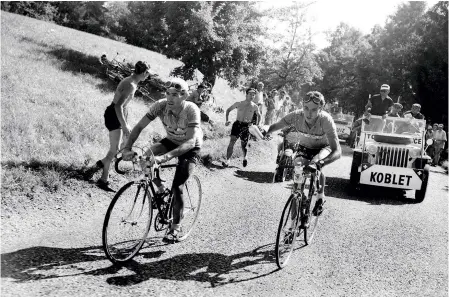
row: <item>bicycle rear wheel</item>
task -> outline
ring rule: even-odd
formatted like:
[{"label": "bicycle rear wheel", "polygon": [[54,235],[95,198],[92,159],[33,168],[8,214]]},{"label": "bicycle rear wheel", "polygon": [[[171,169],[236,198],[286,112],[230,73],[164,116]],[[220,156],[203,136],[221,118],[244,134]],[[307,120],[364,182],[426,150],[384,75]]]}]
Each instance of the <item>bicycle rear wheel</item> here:
[{"label": "bicycle rear wheel", "polygon": [[185,184],[183,191],[184,203],[183,218],[181,223],[182,225],[182,231],[181,236],[177,239],[180,241],[187,239],[194,227],[197,221],[202,199],[202,190],[200,180],[198,176],[192,174]]},{"label": "bicycle rear wheel", "polygon": [[316,216],[312,214],[312,211],[316,203],[317,199],[317,195],[315,191],[315,187],[316,185],[311,178],[308,178],[307,182],[309,183],[308,188],[308,192],[304,191],[305,197],[310,197],[310,204],[307,210],[306,211],[308,215],[308,222],[307,226],[304,230],[304,240],[307,245],[311,244],[313,240],[318,224],[318,222],[320,215]]},{"label": "bicycle rear wheel", "polygon": [[146,183],[132,181],[126,184],[119,190],[112,200],[106,214],[103,226],[102,238],[103,244],[103,248],[108,259],[114,263],[123,263],[132,259],[138,252],[144,243],[150,228],[152,216],[151,197],[147,192],[148,187]]},{"label": "bicycle rear wheel", "polygon": [[[297,233],[298,218],[300,215],[298,211],[296,211],[295,217],[292,217],[292,210],[294,206],[293,203],[294,199],[297,199],[295,195],[292,194],[287,201],[284,208],[279,225],[276,239],[275,252],[276,258],[276,262],[279,268],[283,268],[287,265],[294,248],[295,240]],[[296,208],[299,202],[297,201]]]}]

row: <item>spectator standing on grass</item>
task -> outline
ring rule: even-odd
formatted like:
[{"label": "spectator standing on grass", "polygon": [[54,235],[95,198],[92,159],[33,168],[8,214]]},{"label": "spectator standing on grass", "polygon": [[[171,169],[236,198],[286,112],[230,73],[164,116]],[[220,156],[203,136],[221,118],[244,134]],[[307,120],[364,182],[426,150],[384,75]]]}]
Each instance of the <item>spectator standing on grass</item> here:
[{"label": "spectator standing on grass", "polygon": [[267,125],[271,125],[274,120],[275,106],[276,102],[275,101],[275,97],[277,96],[278,92],[276,89],[273,89],[269,94],[267,99],[265,103],[266,103],[266,107],[267,109],[265,119],[265,124]]},{"label": "spectator standing on grass", "polygon": [[138,87],[138,83],[145,80],[150,74],[150,66],[146,62],[138,61],[135,65],[133,73],[128,77],[124,78],[119,84],[116,89],[112,103],[106,108],[104,115],[104,123],[109,132],[109,138],[110,146],[106,156],[102,159],[97,161],[95,165],[89,170],[88,175],[91,176],[100,169],[103,169],[102,175],[96,184],[100,188],[107,191],[114,191],[110,187],[108,182],[110,166],[114,157],[118,151],[125,143],[131,132],[131,128],[127,120],[128,116],[128,104],[134,97],[134,95]]},{"label": "spectator standing on grass", "polygon": [[251,122],[254,124],[255,124],[258,122],[259,122],[261,125],[263,121],[262,117],[263,111],[263,106],[264,102],[263,97],[264,92],[263,90],[264,86],[263,82],[258,82],[257,87],[256,93],[254,98],[253,101],[258,107],[260,116],[261,117],[258,121],[256,113],[255,112]]},{"label": "spectator standing on grass", "polygon": [[404,112],[404,117],[409,114],[414,118],[417,119],[425,119],[424,115],[421,112],[420,114],[421,105],[417,103],[415,103],[414,105],[413,103],[411,110]]},{"label": "spectator standing on grass", "polygon": [[438,125],[438,130],[434,132],[434,150],[435,148],[434,155],[433,163],[434,167],[439,165],[440,156],[445,146],[447,139],[446,133],[443,129],[444,127],[443,123]]},{"label": "spectator standing on grass", "polygon": [[276,115],[277,120],[282,118],[288,113],[289,109],[289,98],[285,90],[280,91],[280,95],[278,103],[278,109]]}]

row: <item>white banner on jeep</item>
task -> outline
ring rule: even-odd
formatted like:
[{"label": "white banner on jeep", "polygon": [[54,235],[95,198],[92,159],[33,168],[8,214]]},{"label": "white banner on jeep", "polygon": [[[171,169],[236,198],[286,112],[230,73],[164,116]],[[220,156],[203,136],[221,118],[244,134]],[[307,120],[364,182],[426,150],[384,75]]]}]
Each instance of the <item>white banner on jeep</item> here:
[{"label": "white banner on jeep", "polygon": [[413,189],[417,190],[421,189],[421,185],[422,181],[418,175],[422,175],[422,171],[416,171],[411,168],[406,168],[378,165],[362,164],[360,180],[361,184],[404,189]]}]

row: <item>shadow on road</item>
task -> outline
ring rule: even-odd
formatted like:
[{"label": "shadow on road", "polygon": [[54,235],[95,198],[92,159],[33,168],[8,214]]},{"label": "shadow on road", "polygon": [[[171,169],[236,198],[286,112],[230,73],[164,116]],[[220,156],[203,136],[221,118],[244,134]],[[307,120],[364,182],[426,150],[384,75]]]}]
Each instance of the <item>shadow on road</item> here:
[{"label": "shadow on road", "polygon": [[[7,253],[1,255],[1,278],[13,278],[18,282],[23,282],[50,279],[64,277],[70,277],[76,275],[98,275],[113,274],[118,272],[121,268],[114,266],[104,267],[97,269],[89,269],[91,265],[85,269],[86,263],[107,260],[100,246],[96,247],[75,248],[69,249],[38,246]],[[165,251],[156,251],[146,255],[148,257],[160,257]]]},{"label": "shadow on road", "polygon": [[[277,271],[274,258],[274,244],[267,244],[250,251],[229,256],[216,253],[198,253],[178,255],[171,258],[147,263],[140,263],[133,260],[122,267],[113,265],[104,266],[95,262],[107,260],[100,246],[68,249],[38,246],[1,255],[1,278],[12,278],[17,282],[24,282],[35,281],[80,275],[113,275],[106,280],[108,284],[118,286],[130,286],[154,278],[182,281],[189,281],[208,282],[213,287],[225,285],[229,283],[239,283],[263,277]],[[138,255],[139,259],[156,259],[163,255],[166,251],[159,250],[147,252],[143,249]],[[124,268],[131,270],[135,274],[120,276],[112,276]],[[269,269],[262,269],[261,265],[270,265]],[[103,266],[100,268],[91,268],[97,266]]]},{"label": "shadow on road", "polygon": [[370,186],[363,186],[357,190],[351,190],[348,179],[333,177],[326,177],[326,182],[325,195],[331,198],[334,198],[361,201],[375,205],[387,204],[390,205],[399,205],[416,203],[412,199],[405,197],[405,192],[401,190]]},{"label": "shadow on road", "polygon": [[273,172],[264,172],[250,171],[236,170],[235,174],[234,175],[241,178],[246,179],[246,180],[258,183],[272,183],[273,177]]},{"label": "shadow on road", "polygon": [[[187,281],[208,282],[213,287],[221,286],[226,284],[243,282],[263,277],[273,273],[278,270],[274,263],[274,244],[267,244],[251,251],[237,254],[231,256],[215,253],[198,253],[178,255],[168,259],[143,264],[133,261],[124,266],[135,273],[134,275],[115,276],[107,279],[107,283],[111,285],[122,286],[130,286],[155,278],[182,281]],[[260,273],[261,269],[260,265],[265,265],[266,263],[274,268],[265,273]],[[145,257],[145,253],[139,253]],[[254,266],[252,270],[248,267]]]}]

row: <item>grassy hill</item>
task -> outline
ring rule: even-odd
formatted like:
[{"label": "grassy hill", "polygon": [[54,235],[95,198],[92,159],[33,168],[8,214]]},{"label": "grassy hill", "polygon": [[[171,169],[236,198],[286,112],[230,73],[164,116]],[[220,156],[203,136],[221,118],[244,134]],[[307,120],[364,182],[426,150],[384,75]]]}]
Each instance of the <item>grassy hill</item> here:
[{"label": "grassy hill", "polygon": [[[2,11],[1,16],[1,67],[2,71],[1,86],[1,112],[2,192],[32,191],[34,186],[42,186],[51,191],[56,191],[66,184],[72,178],[81,179],[85,169],[98,159],[103,157],[109,145],[107,131],[103,123],[104,108],[111,103],[116,85],[106,79],[99,69],[99,58],[103,53],[112,58],[118,53],[129,62],[134,63],[139,60],[145,60],[149,62],[153,70],[163,78],[167,78],[173,68],[180,65],[179,61],[171,60],[160,54],[76,30]],[[203,154],[210,154],[213,159],[221,158],[225,154],[230,128],[224,126],[224,114],[211,114],[211,118],[217,122],[216,127],[204,126],[206,137]],[[226,108],[235,101],[243,99],[243,94],[229,88],[225,81],[219,79],[213,91],[218,105]],[[148,108],[143,100],[134,100],[130,106],[130,124],[134,125],[145,113]],[[139,144],[146,144],[156,136],[165,135],[160,121],[155,121],[139,139]],[[265,150],[263,143],[256,150]],[[241,152],[236,147],[236,156]]]}]

